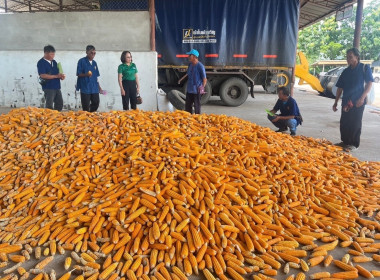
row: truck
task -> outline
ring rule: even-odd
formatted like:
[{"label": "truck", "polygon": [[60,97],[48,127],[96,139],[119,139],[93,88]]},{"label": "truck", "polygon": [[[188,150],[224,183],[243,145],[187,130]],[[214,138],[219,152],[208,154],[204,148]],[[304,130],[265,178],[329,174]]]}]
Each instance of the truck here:
[{"label": "truck", "polygon": [[178,87],[185,93],[187,82],[186,77],[179,86],[178,81],[186,74],[189,56],[185,53],[194,48],[200,52],[199,60],[205,65],[208,82],[205,89],[206,94],[202,95],[201,103],[206,104],[212,96],[219,96],[226,106],[239,106],[245,102],[249,95],[254,96],[254,85],[260,85],[268,92],[275,93],[278,87],[283,86],[290,87],[291,81],[291,71],[295,64],[298,28],[299,0],[180,0],[155,0],[155,40],[158,57],[158,83],[160,87],[171,89]]}]

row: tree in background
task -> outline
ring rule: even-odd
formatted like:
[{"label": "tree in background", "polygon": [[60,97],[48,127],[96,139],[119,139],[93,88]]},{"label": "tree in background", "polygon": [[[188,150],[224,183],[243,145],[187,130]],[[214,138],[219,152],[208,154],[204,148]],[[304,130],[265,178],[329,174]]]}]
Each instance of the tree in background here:
[{"label": "tree in background", "polygon": [[[298,50],[304,52],[310,63],[320,60],[324,60],[345,59],[346,50],[352,47],[354,34],[356,7],[354,8],[352,17],[338,22],[335,21],[335,15],[304,29],[299,32],[298,46]],[[363,17],[360,47],[362,59],[370,59],[374,60],[378,59],[380,52],[380,0],[373,0],[363,11]]]}]

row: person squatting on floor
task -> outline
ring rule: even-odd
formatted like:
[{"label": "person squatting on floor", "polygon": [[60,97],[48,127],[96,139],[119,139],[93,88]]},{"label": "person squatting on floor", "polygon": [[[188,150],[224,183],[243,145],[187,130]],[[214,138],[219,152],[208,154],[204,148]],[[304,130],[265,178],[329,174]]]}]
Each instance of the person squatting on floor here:
[{"label": "person squatting on floor", "polygon": [[347,151],[352,151],[357,149],[360,144],[360,138],[362,125],[362,121],[364,109],[367,102],[367,95],[370,91],[372,86],[373,80],[372,72],[369,66],[360,62],[360,54],[359,50],[355,48],[347,49],[346,56],[348,66],[341,74],[336,84],[337,90],[336,98],[332,108],[335,113],[337,110],[338,102],[342,94],[342,109],[340,121],[340,125],[341,143],[335,144],[342,147]]},{"label": "person squatting on floor", "polygon": [[54,59],[55,55],[55,49],[52,45],[48,45],[44,47],[44,56],[38,61],[37,66],[38,72],[40,79],[40,83],[44,92],[46,104],[44,108],[53,109],[58,111],[62,111],[63,107],[63,99],[62,97],[60,80],[65,80],[65,74],[59,73],[58,64]]},{"label": "person squatting on floor", "polygon": [[[295,137],[296,133],[297,125],[302,124],[302,118],[296,101],[291,97],[289,92],[286,87],[281,87],[277,89],[279,98],[276,103],[274,107],[270,112],[272,113],[268,115],[268,119],[279,129],[275,132],[281,132],[286,131],[290,128],[290,134]],[[276,111],[280,110],[280,115],[276,115]]]},{"label": "person squatting on floor", "polygon": [[76,90],[80,90],[81,94],[81,99],[82,107],[83,111],[93,112],[97,111],[100,102],[99,95],[102,91],[98,80],[100,75],[98,67],[96,62],[94,59],[96,52],[95,47],[89,44],[86,48],[86,57],[79,59],[77,66],[77,83]]}]

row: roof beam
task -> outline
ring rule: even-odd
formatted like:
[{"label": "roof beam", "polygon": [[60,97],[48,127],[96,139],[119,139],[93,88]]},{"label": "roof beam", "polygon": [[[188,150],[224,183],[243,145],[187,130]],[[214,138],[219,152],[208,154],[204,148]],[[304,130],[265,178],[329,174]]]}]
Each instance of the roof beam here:
[{"label": "roof beam", "polygon": [[[28,1],[28,3],[26,3],[16,0],[12,0],[12,2],[19,4],[12,7],[12,9],[16,12],[18,12],[19,9],[29,9],[30,13],[32,11],[51,11],[51,8],[49,7],[44,6],[38,3],[35,3],[31,1]],[[36,8],[38,10],[32,10],[32,8]]]},{"label": "roof beam", "polygon": [[85,2],[77,0],[73,1],[77,3],[78,3],[82,6],[86,7],[92,10],[93,9],[92,6]]}]

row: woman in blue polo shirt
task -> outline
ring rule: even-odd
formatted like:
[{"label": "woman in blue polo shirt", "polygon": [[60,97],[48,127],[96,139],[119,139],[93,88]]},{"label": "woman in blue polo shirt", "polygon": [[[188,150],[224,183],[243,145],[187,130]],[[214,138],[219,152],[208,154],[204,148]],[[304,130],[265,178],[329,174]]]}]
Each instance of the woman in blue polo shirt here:
[{"label": "woman in blue polo shirt", "polygon": [[94,112],[98,109],[100,101],[99,97],[99,93],[103,93],[99,83],[98,78],[100,75],[98,67],[96,62],[94,59],[96,52],[95,47],[89,44],[86,48],[86,52],[87,56],[82,58],[78,61],[77,70],[77,90],[80,90],[81,94],[81,100],[83,111]]},{"label": "woman in blue polo shirt", "polygon": [[118,79],[122,98],[123,110],[129,110],[129,102],[131,105],[131,109],[136,109],[137,101],[137,95],[139,92],[139,85],[138,74],[137,76],[138,71],[136,65],[132,61],[132,54],[128,51],[123,51],[120,59],[122,63],[118,68]]}]

